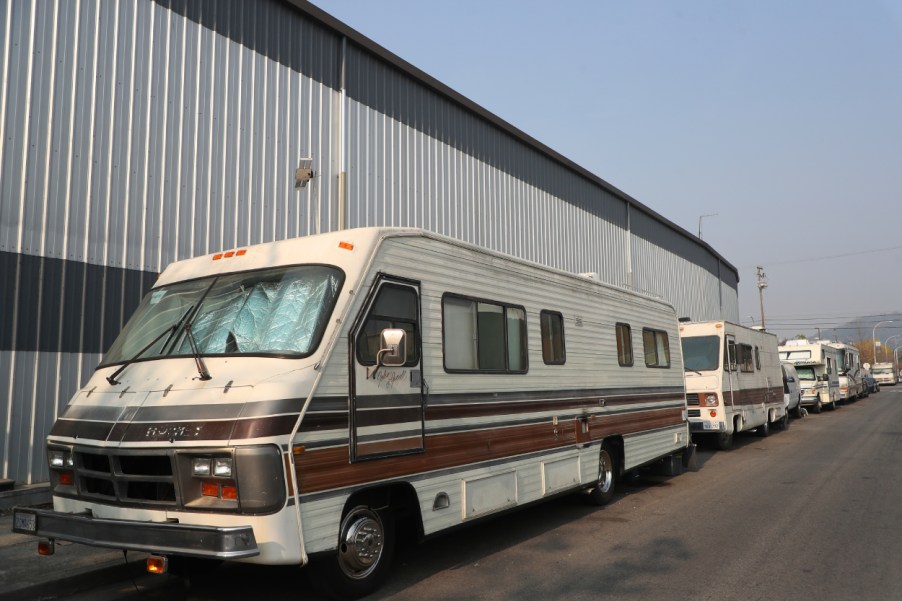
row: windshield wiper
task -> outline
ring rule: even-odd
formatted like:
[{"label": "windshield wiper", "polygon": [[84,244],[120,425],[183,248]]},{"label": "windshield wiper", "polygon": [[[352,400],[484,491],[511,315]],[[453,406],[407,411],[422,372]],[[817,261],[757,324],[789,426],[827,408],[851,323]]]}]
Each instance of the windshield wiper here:
[{"label": "windshield wiper", "polygon": [[203,381],[210,380],[211,377],[199,352],[196,341],[191,328],[191,322],[189,321],[185,323],[184,330],[189,341],[194,357],[196,366],[200,377],[199,379]]},{"label": "windshield wiper", "polygon": [[686,367],[684,367],[684,371],[691,371],[701,376],[703,375],[700,371]]},{"label": "windshield wiper", "polygon": [[105,379],[112,385],[116,385],[120,383],[115,377],[120,374],[131,364],[143,355],[146,351],[152,347],[167,334],[171,334],[176,331],[178,327],[178,323],[175,323],[164,330],[147,345],[125,362],[112,374]]},{"label": "windshield wiper", "polygon": [[[112,385],[116,385],[120,383],[115,377],[119,375],[131,364],[139,358],[148,350],[167,334],[171,337],[179,328],[183,321],[187,318],[194,306],[195,305],[191,305],[178,321],[164,330],[147,345],[137,353],[126,361],[112,374],[105,379]],[[163,348],[169,343],[169,339],[163,344]]]}]

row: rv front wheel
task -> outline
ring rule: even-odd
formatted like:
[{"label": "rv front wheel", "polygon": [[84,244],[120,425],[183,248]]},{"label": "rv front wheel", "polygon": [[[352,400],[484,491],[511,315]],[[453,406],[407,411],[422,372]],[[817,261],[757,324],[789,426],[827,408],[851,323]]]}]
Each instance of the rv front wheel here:
[{"label": "rv front wheel", "polygon": [[611,447],[606,444],[602,446],[599,457],[599,476],[597,485],[589,491],[588,500],[594,505],[601,506],[608,504],[613,500],[616,480],[616,465]]},{"label": "rv front wheel", "polygon": [[726,451],[731,449],[733,445],[733,436],[734,436],[732,432],[720,432],[717,436],[717,445],[720,450]]},{"label": "rv front wheel", "polygon": [[335,599],[354,599],[370,594],[379,588],[387,576],[394,548],[394,522],[390,511],[377,511],[365,505],[361,505],[351,508],[342,520],[338,548],[335,554],[322,560],[313,570],[312,577],[322,592]]}]

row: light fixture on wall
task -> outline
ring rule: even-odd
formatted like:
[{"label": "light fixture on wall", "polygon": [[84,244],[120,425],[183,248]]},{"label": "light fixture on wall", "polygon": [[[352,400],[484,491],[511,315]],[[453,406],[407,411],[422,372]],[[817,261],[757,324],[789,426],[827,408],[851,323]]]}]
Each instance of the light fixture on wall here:
[{"label": "light fixture on wall", "polygon": [[295,172],[295,189],[300,189],[305,188],[308,182],[316,175],[312,168],[312,158],[301,158],[299,161],[299,165]]}]

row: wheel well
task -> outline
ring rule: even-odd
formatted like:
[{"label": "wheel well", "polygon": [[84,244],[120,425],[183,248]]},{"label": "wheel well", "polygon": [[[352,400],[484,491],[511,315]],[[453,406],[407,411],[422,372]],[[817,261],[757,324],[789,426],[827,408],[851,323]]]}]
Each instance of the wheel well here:
[{"label": "wheel well", "polygon": [[617,475],[619,476],[623,474],[624,459],[624,445],[622,437],[618,436],[611,436],[603,440],[603,445],[608,445],[611,450],[617,469]]},{"label": "wheel well", "polygon": [[348,499],[344,506],[343,515],[350,509],[357,505],[363,504],[380,511],[390,511],[394,518],[396,526],[401,533],[407,533],[416,537],[422,536],[423,530],[419,501],[416,491],[410,483],[404,482],[355,491]]}]

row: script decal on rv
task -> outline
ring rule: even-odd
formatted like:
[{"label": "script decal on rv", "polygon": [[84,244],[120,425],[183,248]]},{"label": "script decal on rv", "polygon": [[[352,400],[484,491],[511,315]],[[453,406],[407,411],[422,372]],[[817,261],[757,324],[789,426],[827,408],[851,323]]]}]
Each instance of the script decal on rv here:
[{"label": "script decal on rv", "polygon": [[176,425],[168,424],[164,425],[156,424],[157,425],[148,426],[145,432],[146,438],[154,440],[165,439],[178,439],[195,438],[199,436],[203,428],[203,425]]}]

